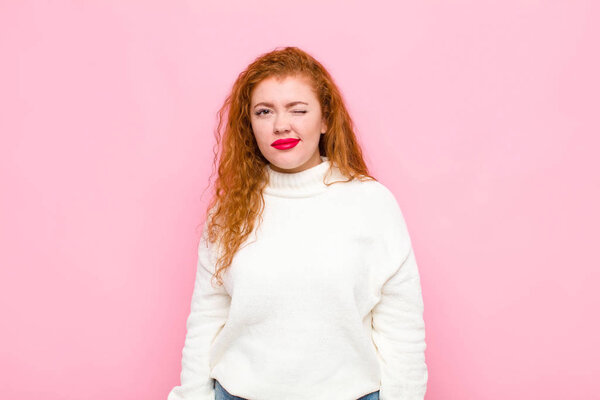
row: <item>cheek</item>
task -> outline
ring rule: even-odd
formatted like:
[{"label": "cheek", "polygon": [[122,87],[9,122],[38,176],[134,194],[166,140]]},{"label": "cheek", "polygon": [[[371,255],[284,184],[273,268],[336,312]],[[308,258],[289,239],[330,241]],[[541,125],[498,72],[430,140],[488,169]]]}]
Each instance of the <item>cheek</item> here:
[{"label": "cheek", "polygon": [[305,118],[295,122],[294,128],[299,132],[305,135],[311,135],[320,134],[321,125],[320,120],[314,119]]},{"label": "cheek", "polygon": [[270,129],[271,129],[266,121],[253,121],[252,123],[251,121],[252,130],[256,139],[258,143],[265,142],[268,138],[270,134]]}]

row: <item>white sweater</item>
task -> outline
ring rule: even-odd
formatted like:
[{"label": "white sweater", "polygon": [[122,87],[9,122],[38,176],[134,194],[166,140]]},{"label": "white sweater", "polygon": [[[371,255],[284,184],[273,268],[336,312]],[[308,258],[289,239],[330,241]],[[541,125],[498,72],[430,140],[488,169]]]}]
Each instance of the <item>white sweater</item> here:
[{"label": "white sweater", "polygon": [[[280,173],[267,166],[270,181],[264,193],[265,203],[262,222],[234,256],[231,267],[224,275],[225,286],[212,287],[210,281],[216,258],[214,245],[207,245],[206,226],[198,249],[198,264],[182,358],[181,385],[172,388],[167,400],[215,400],[214,377],[231,394],[252,400],[355,400],[368,393],[380,390],[380,400],[422,400],[425,394],[428,374],[425,358],[425,331],[420,278],[408,231],[401,210],[392,192],[377,181],[354,181],[326,186],[323,179],[331,163],[327,157],[321,157],[321,164],[297,173]],[[345,180],[336,167],[327,181]]]}]

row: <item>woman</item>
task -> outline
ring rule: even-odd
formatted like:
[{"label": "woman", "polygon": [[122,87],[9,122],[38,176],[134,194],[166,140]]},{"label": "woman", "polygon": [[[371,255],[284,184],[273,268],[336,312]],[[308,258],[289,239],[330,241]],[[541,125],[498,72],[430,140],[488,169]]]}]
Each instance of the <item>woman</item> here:
[{"label": "woman", "polygon": [[402,212],[392,192],[369,175],[342,97],[327,70],[311,56],[297,48],[289,47],[262,55],[240,74],[219,114],[218,134],[226,111],[228,115],[222,138],[217,134],[217,144],[221,152],[214,196],[210,204],[198,253],[198,266],[182,357],[181,385],[173,388],[167,399],[211,400],[230,399],[274,400],[423,400],[428,376],[425,360],[425,332],[419,272]]}]

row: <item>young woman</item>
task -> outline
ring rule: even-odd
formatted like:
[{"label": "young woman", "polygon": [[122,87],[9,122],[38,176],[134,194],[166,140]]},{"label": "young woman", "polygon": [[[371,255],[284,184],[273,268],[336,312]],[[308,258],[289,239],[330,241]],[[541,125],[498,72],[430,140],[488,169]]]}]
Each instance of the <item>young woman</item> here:
[{"label": "young woman", "polygon": [[198,250],[198,264],[182,358],[181,385],[171,389],[168,400],[250,399],[255,400],[423,400],[428,376],[425,360],[425,331],[420,278],[407,227],[394,194],[369,174],[339,90],[325,67],[304,51],[288,46],[260,56],[240,74],[219,113],[219,121],[217,146],[220,151],[218,174]]}]

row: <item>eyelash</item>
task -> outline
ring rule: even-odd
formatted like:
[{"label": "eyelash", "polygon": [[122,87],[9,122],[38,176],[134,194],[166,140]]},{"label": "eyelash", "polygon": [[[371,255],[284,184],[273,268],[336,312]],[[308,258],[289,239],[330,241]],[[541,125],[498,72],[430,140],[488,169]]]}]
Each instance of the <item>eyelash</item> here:
[{"label": "eyelash", "polygon": [[[270,111],[266,109],[262,109],[255,112],[255,113],[256,116],[265,115],[261,113],[264,111]],[[300,111],[302,110],[297,110],[292,112],[303,114],[306,114],[307,112],[306,110]]]}]

